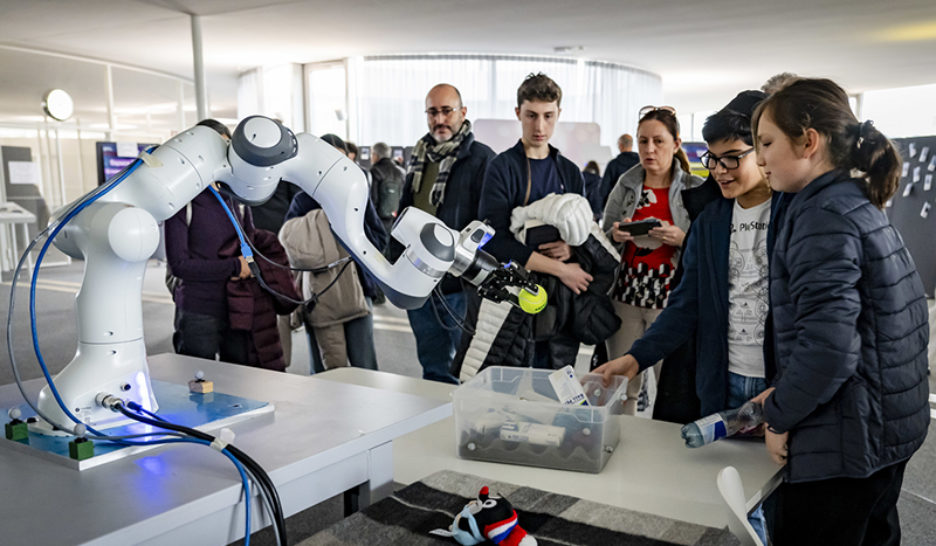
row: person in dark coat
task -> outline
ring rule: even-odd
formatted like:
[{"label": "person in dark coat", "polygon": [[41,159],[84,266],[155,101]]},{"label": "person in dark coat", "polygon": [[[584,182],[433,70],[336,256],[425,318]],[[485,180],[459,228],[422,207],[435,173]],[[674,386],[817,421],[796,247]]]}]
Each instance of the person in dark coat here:
[{"label": "person in dark coat", "polygon": [[371,199],[384,225],[385,229],[389,233],[395,220],[399,213],[405,174],[391,159],[391,148],[386,143],[378,142],[371,149],[372,164],[370,171],[372,181],[371,188]]},{"label": "person in dark coat", "polygon": [[615,157],[606,165],[605,170],[598,192],[600,197],[602,210],[606,206],[609,194],[616,184],[620,176],[635,166],[640,162],[639,154],[633,151],[633,136],[629,134],[625,133],[618,138],[617,145],[620,153]]},{"label": "person in dark coat", "polygon": [[[441,83],[431,87],[425,99],[428,131],[415,145],[406,170],[405,182],[399,206],[400,210],[412,206],[435,216],[450,228],[459,231],[478,218],[478,208],[485,171],[494,153],[488,146],[476,140],[460,92],[453,85]],[[458,384],[453,369],[464,353],[463,328],[470,329],[474,324],[480,301],[475,290],[450,274],[445,274],[437,289],[421,307],[406,312],[415,337],[418,357],[424,379]],[[404,247],[393,239],[390,251],[391,262],[400,259]]]},{"label": "person in dark coat", "polygon": [[584,180],[584,187],[585,195],[588,200],[593,212],[596,221],[600,219],[604,206],[603,200],[600,194],[601,178],[599,166],[596,161],[593,160],[588,162],[582,172]]},{"label": "person in dark coat", "polygon": [[[168,272],[180,281],[173,284],[173,298],[176,305],[175,328],[173,343],[176,353],[203,358],[242,364],[258,363],[251,356],[251,339],[248,331],[233,328],[230,322],[226,283],[232,279],[246,280],[252,276],[246,260],[238,250],[223,257],[220,249],[238,240],[235,229],[215,195],[206,189],[164,223]],[[245,207],[243,213],[230,197],[222,198],[242,225],[246,236],[253,237],[255,230],[250,209]],[[198,124],[215,129],[225,140],[230,140],[230,132],[224,125],[214,119],[205,119]]]},{"label": "person in dark coat", "polygon": [[[516,114],[521,123],[522,136],[514,147],[496,156],[492,161],[485,176],[484,185],[478,212],[481,218],[496,230],[494,236],[485,246],[485,250],[503,263],[512,260],[531,271],[555,276],[576,295],[586,291],[594,278],[572,259],[572,247],[561,239],[540,244],[533,248],[515,239],[510,230],[511,213],[516,207],[529,205],[550,194],[573,193],[584,196],[584,179],[577,166],[558,152],[549,142],[559,118],[562,92],[558,85],[546,75],[541,73],[528,76],[518,88]],[[577,351],[578,341],[564,331],[537,344],[533,366],[548,367],[551,360],[549,356],[556,349],[550,345],[562,344]]]},{"label": "person in dark coat", "polygon": [[784,467],[785,482],[779,488],[775,535],[775,544],[900,544],[900,528],[896,506],[907,461],[925,440],[930,418],[928,399],[928,306],[920,277],[901,237],[882,210],[898,188],[902,162],[893,144],[868,121],[860,122],[853,115],[846,92],[830,80],[802,79],[789,84],[762,103],[753,117],[759,160],[775,189],[795,193],[777,236],[771,268],[770,290],[778,371],[772,387],[757,399],[764,401],[767,452]]},{"label": "person in dark coat", "polygon": [[[226,284],[229,326],[233,331],[248,332],[246,364],[278,371],[285,371],[287,365],[277,320],[280,316],[287,316],[298,306],[295,302],[299,297],[290,270],[277,267],[260,258],[256,264],[265,283],[274,293],[268,292],[252,276],[245,279],[229,279]],[[286,253],[275,234],[267,230],[256,229],[251,236],[253,246],[268,259],[280,265],[289,265]],[[237,238],[229,240],[227,244],[219,250],[219,257],[237,256],[240,252],[240,242]]]}]

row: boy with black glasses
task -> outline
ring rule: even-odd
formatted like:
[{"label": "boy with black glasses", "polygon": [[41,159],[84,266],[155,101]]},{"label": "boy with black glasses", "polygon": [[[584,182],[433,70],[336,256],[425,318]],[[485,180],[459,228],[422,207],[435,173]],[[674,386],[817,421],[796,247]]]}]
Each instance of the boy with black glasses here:
[{"label": "boy with black glasses", "polygon": [[[774,229],[783,207],[782,194],[773,195],[763,171],[758,165],[751,130],[751,115],[755,106],[767,96],[757,91],[745,91],[724,108],[707,119],[702,132],[710,150],[701,158],[717,183],[723,198],[710,203],[695,221],[685,246],[682,262],[684,277],[670,295],[667,306],[644,335],[634,343],[628,353],[599,367],[595,371],[606,375],[619,374],[633,377],[641,370],[669,355],[695,333],[697,342],[695,356],[695,383],[702,416],[740,406],[763,391],[775,372],[768,332],[768,259],[775,235]],[[767,544],[762,515],[758,511],[749,518],[763,543]]]}]

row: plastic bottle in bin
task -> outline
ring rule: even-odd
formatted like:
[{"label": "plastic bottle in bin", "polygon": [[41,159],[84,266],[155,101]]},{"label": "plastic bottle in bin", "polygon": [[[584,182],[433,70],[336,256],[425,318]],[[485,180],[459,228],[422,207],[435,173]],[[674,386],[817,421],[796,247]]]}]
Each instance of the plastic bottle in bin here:
[{"label": "plastic bottle in bin", "polygon": [[685,442],[687,447],[694,448],[703,446],[724,437],[732,436],[739,433],[746,433],[752,431],[763,422],[763,407],[759,402],[748,401],[739,408],[718,412],[685,425],[681,428],[681,435]]}]

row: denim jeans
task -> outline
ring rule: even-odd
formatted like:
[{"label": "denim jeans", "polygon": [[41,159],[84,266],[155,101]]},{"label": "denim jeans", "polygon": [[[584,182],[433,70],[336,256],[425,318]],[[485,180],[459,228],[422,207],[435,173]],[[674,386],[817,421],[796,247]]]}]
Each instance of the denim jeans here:
[{"label": "denim jeans", "polygon": [[[421,308],[406,311],[416,340],[418,359],[423,369],[423,379],[458,384],[458,379],[451,374],[451,366],[462,335],[462,330],[440,300],[434,291]],[[442,296],[448,308],[458,317],[458,321],[464,321],[466,309],[466,295],[463,291]]]},{"label": "denim jeans", "polygon": [[248,360],[249,333],[245,331],[231,330],[226,318],[222,319],[207,315],[182,310],[177,308],[175,319],[176,330],[173,336],[173,342],[176,353],[184,355],[214,360],[218,358],[223,362],[246,364]]},{"label": "denim jeans", "polygon": [[[761,378],[749,377],[729,372],[728,375],[728,409],[733,409],[739,407],[752,398],[764,391],[767,387],[767,383],[765,378]],[[763,544],[767,545],[766,528],[766,523],[762,506],[758,506],[754,511],[749,514],[748,520],[760,538]]]},{"label": "denim jeans", "polygon": [[[343,323],[348,362],[351,366],[374,370],[378,369],[374,339],[373,322],[373,313],[371,312],[366,315]],[[311,367],[310,373],[314,374],[326,371],[314,330],[306,325],[306,331],[310,349]],[[371,299],[365,298],[368,306],[372,311],[373,307]]]}]

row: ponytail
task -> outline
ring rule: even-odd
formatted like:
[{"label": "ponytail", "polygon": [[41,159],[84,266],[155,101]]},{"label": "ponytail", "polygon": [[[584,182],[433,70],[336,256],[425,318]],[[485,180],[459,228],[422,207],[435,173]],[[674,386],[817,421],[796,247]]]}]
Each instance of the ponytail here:
[{"label": "ponytail", "polygon": [[679,147],[675,155],[674,156],[674,160],[678,161],[679,164],[683,171],[688,174],[691,172],[691,168],[688,157],[685,151],[682,147]]},{"label": "ponytail", "polygon": [[763,101],[757,108],[752,121],[755,134],[759,120],[767,112],[780,130],[795,143],[804,136],[807,129],[814,129],[827,140],[829,160],[836,169],[848,171],[861,171],[866,184],[866,193],[872,204],[883,209],[886,203],[897,191],[900,179],[901,159],[893,143],[875,127],[871,121],[859,122],[851,111],[847,95],[841,87],[827,79],[797,79]]},{"label": "ponytail", "polygon": [[874,127],[873,123],[869,120],[855,125],[852,130],[855,140],[849,159],[852,167],[864,173],[868,184],[867,188],[869,200],[877,207],[884,208],[885,203],[895,194],[899,186],[901,167],[901,159],[893,143]]}]

